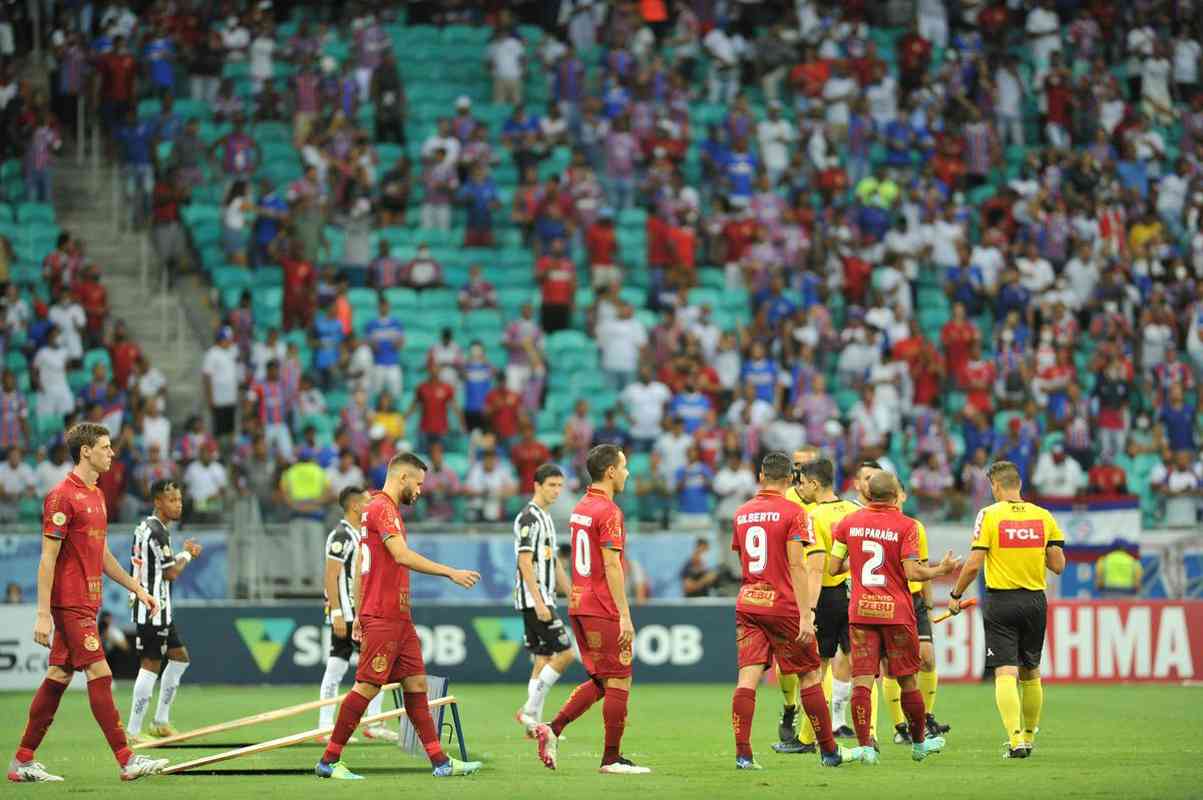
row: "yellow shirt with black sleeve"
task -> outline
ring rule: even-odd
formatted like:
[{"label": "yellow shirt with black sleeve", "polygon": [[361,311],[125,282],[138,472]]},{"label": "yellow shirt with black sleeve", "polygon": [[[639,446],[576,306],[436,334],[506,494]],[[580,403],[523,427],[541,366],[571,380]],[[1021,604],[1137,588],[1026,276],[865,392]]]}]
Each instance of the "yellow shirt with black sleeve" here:
[{"label": "yellow shirt with black sleeve", "polygon": [[814,542],[806,551],[807,556],[817,552],[825,552],[827,556],[822,577],[822,587],[838,587],[844,585],[849,576],[848,570],[836,576],[828,574],[827,566],[830,562],[833,538],[832,532],[837,523],[849,514],[860,509],[860,505],[852,501],[841,499],[831,501],[819,502],[812,505],[809,511],[814,531]]},{"label": "yellow shirt with black sleeve", "polygon": [[972,549],[986,551],[985,578],[987,589],[1044,591],[1047,587],[1045,549],[1051,546],[1064,547],[1064,536],[1051,512],[1031,503],[1003,501],[987,506],[980,511],[975,522]]},{"label": "yellow shirt with black sleeve", "polygon": [[802,500],[798,492],[796,487],[792,487],[786,491],[785,496],[786,499],[800,506],[810,514],[816,504],[812,503],[808,503]]},{"label": "yellow shirt with black sleeve", "polygon": [[[916,520],[918,543],[918,560],[925,563],[929,557],[929,553],[927,537],[925,527],[922,522]],[[908,588],[912,595],[920,594],[923,590],[925,581],[908,581]]]}]

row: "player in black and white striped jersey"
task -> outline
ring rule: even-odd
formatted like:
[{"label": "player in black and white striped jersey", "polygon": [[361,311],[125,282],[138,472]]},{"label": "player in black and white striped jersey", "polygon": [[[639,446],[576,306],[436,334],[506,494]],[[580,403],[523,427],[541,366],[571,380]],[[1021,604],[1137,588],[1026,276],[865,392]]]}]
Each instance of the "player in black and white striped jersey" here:
[{"label": "player in black and white striped jersey", "polygon": [[[349,667],[352,654],[358,652],[359,643],[353,640],[351,633],[356,616],[356,576],[360,555],[360,527],[363,514],[371,495],[360,486],[348,486],[339,493],[339,503],[344,515],[328,536],[325,545],[324,592],[327,624],[331,627],[331,645],[319,695],[323,699],[337,697],[342,680]],[[399,735],[383,723],[363,727],[362,733],[367,739],[396,742]],[[330,704],[319,709],[319,728],[333,727],[336,704]],[[367,717],[380,713],[385,692],[379,692],[366,711]]]},{"label": "player in black and white striped jersey", "polygon": [[517,566],[513,606],[523,614],[525,647],[533,656],[533,667],[528,686],[528,699],[516,714],[516,719],[529,732],[540,723],[547,693],[574,659],[567,630],[555,612],[557,587],[567,595],[572,585],[558,557],[555,525],[547,510],[556,502],[564,484],[564,474],[557,465],[542,464],[535,472],[533,496],[514,521],[515,551]]},{"label": "player in black and white striped jersey", "polygon": [[[172,522],[178,521],[182,512],[182,495],[179,485],[169,478],[155,482],[149,489],[155,512],[139,524],[134,534],[131,556],[131,574],[159,604],[156,613],[140,603],[132,603],[131,616],[136,628],[136,645],[141,667],[133,687],[132,707],[126,728],[129,739],[134,743],[174,735],[177,731],[170,725],[170,710],[183,675],[189,664],[189,656],[174,622],[171,585],[194,558],[201,554],[201,546],[192,539],[185,540],[182,552],[173,553],[169,528]],[[148,728],[146,737],[142,733],[143,722],[161,669],[162,673],[159,700],[153,722]]]}]

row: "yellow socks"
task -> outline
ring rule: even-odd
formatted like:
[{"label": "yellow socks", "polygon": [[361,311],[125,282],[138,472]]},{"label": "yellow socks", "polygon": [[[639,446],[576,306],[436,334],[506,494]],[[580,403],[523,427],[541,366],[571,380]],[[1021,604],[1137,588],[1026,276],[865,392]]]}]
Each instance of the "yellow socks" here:
[{"label": "yellow socks", "polygon": [[871,703],[871,735],[875,740],[877,737],[879,698],[879,690],[876,680],[872,686]]},{"label": "yellow socks", "polygon": [[901,689],[899,684],[895,679],[888,677],[882,677],[882,686],[886,701],[889,707],[894,726],[904,723],[906,719],[901,706]]},{"label": "yellow socks", "polygon": [[1021,691],[1023,729],[1022,734],[1022,741],[1029,745],[1033,744],[1036,729],[1039,725],[1043,701],[1043,692],[1041,680],[1038,676],[1032,680],[1020,681],[1018,685]]},{"label": "yellow socks", "polygon": [[920,671],[917,678],[918,686],[924,697],[925,706],[927,714],[934,714],[938,681],[938,673],[933,670],[929,672]]},{"label": "yellow socks", "polygon": [[783,696],[783,704],[788,707],[793,706],[795,707],[799,705],[799,692],[800,680],[798,675],[794,674],[783,674],[778,672],[779,687]]},{"label": "yellow socks", "polygon": [[1022,742],[1021,709],[1016,676],[1002,675],[995,678],[996,704],[1012,748],[1018,747]]}]

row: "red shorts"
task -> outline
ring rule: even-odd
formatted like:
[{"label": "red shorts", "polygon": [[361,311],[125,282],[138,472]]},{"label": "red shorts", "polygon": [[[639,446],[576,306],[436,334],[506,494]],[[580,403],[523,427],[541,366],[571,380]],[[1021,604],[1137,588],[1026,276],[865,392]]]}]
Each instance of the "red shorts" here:
[{"label": "red shorts", "polygon": [[918,673],[920,665],[919,643],[916,626],[912,625],[893,624],[871,625],[851,623],[849,627],[851,649],[851,667],[853,676],[877,675],[883,655],[886,660],[889,676],[895,678]]},{"label": "red shorts", "polygon": [[738,667],[763,665],[768,667],[775,658],[782,674],[803,674],[820,669],[821,664],[816,638],[805,642],[798,641],[798,617],[792,616],[755,615],[736,611],[738,659]]},{"label": "red shorts", "polygon": [[592,678],[629,678],[632,674],[632,665],[633,657],[631,643],[619,647],[619,621],[596,617],[570,615],[570,620],[585,670]]},{"label": "red shorts", "polygon": [[391,682],[397,682],[406,677],[425,674],[420,642],[415,628],[411,620],[391,620],[376,618],[361,618],[362,638],[356,677],[357,681],[379,686]]},{"label": "red shorts", "polygon": [[48,664],[70,671],[82,670],[89,665],[106,659],[98,629],[96,611],[85,608],[56,607],[51,610],[54,629]]}]

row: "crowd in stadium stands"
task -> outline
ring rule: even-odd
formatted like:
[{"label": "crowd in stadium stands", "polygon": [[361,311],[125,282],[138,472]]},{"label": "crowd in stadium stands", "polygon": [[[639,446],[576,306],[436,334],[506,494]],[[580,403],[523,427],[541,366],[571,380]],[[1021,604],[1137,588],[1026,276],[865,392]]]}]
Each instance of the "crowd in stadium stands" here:
[{"label": "crowd in stadium stands", "polygon": [[[152,2],[135,15],[124,2],[99,5],[81,28],[76,4],[61,4],[48,41],[56,58],[50,97],[34,92],[6,62],[0,83],[7,148],[20,147],[26,198],[45,198],[61,131],[70,131],[78,92],[93,92],[126,180],[133,223],[148,226],[169,273],[199,261],[224,317],[202,366],[207,411],[174,433],[161,410],[162,379],[116,327],[105,340],[103,295],[78,243],[64,233],[34,286],[8,282],[5,352],[30,360],[30,387],[6,372],[0,408],[0,444],[13,449],[0,472],[0,500],[41,492],[65,467],[55,437],[37,437],[47,456],[33,469],[23,463],[31,440],[24,398],[35,392],[37,412],[110,420],[122,446],[124,492],[141,499],[151,479],[176,474],[202,519],[240,493],[258,495],[268,519],[320,518],[323,502],[351,483],[380,485],[386,460],[401,446],[429,455],[432,465],[418,513],[434,519],[503,520],[530,487],[535,466],[553,458],[578,479],[589,446],[614,441],[632,454],[627,514],[657,524],[712,526],[753,490],[758,452],[816,444],[835,457],[842,486],[857,462],[876,458],[904,478],[914,510],[928,519],[962,519],[990,500],[985,468],[996,457],[1016,462],[1032,492],[1049,496],[1138,493],[1147,521],[1195,525],[1203,491],[1203,101],[1199,18],[1188,2],[918,0],[911,19],[883,19],[889,4],[857,2],[561,2],[386,5]],[[67,370],[102,342],[110,354],[72,391]]]}]

